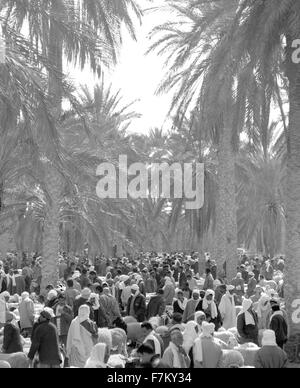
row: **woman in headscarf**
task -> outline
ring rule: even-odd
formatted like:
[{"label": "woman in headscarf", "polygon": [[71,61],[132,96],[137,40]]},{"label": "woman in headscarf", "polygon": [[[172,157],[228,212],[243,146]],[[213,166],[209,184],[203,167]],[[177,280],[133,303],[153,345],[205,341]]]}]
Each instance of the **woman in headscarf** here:
[{"label": "woman in headscarf", "polygon": [[194,368],[220,368],[222,361],[222,349],[218,342],[214,338],[215,325],[213,323],[203,322],[202,327],[202,334],[195,340],[193,348],[193,358]]},{"label": "woman in headscarf", "polygon": [[258,329],[260,330],[264,330],[268,328],[268,321],[269,315],[271,311],[270,301],[270,297],[265,293],[263,293],[260,298],[258,302],[256,310],[258,318]]},{"label": "woman in headscarf", "polygon": [[208,289],[207,291],[206,289],[205,295],[202,301],[200,301],[199,306],[199,310],[203,311],[206,315],[206,318],[207,322],[213,323],[215,326],[217,332],[222,325],[222,320],[221,315],[217,306],[214,300],[214,298],[215,294],[213,290]]},{"label": "woman in headscarf", "polygon": [[79,306],[78,315],[72,322],[69,331],[67,341],[67,356],[69,360],[69,365],[76,367],[83,368],[87,360],[91,353],[93,347],[98,340],[98,336],[97,327],[95,323],[89,319],[90,313],[90,307],[86,305]]},{"label": "woman in headscarf", "polygon": [[219,310],[223,321],[223,326],[226,330],[236,326],[236,311],[234,298],[233,294],[235,286],[231,285],[226,286],[226,294],[222,296],[219,306]]},{"label": "woman in headscarf", "polygon": [[102,343],[99,343],[94,346],[92,350],[91,355],[88,359],[84,367],[89,369],[94,368],[107,368],[107,363],[108,359],[107,348],[106,344]]},{"label": "woman in headscarf", "polygon": [[252,306],[252,301],[249,299],[244,299],[242,305],[242,309],[237,318],[238,341],[242,344],[251,342],[258,345],[258,321],[257,314],[253,311]]},{"label": "woman in headscarf", "polygon": [[183,291],[178,289],[177,291],[176,289],[176,299],[173,304],[173,312],[183,314],[188,301],[188,299],[184,297],[184,295]]},{"label": "woman in headscarf", "polygon": [[173,302],[175,295],[175,288],[173,282],[171,278],[167,276],[166,278],[165,276],[165,283],[163,287],[164,294],[164,298],[167,306],[173,304]]}]

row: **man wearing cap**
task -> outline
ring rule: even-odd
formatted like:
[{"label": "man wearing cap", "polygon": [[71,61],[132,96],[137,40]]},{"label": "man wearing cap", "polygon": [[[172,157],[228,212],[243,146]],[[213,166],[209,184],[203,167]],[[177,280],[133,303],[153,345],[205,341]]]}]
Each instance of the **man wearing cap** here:
[{"label": "man wearing cap", "polygon": [[131,291],[132,295],[130,297],[128,301],[127,308],[127,316],[131,316],[137,319],[138,322],[143,322],[145,321],[146,311],[146,302],[145,298],[140,292],[139,287],[136,283],[131,286]]},{"label": "man wearing cap", "polygon": [[223,322],[223,327],[227,330],[236,327],[236,320],[237,322],[235,303],[233,294],[234,292],[235,287],[232,285],[227,285],[226,290],[226,294],[222,296],[221,301],[219,305],[219,309]]},{"label": "man wearing cap", "polygon": [[62,361],[59,349],[59,342],[57,329],[55,325],[50,321],[54,316],[53,310],[46,308],[41,312],[38,320],[38,324],[33,332],[32,341],[31,347],[28,356],[29,360],[32,362],[36,353],[38,353],[39,359],[39,368],[59,368]]}]

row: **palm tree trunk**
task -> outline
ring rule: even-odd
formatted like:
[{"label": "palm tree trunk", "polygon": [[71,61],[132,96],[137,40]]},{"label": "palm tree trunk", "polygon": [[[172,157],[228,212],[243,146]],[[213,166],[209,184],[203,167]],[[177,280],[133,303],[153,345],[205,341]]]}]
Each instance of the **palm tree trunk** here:
[{"label": "palm tree trunk", "polygon": [[232,145],[231,125],[226,122],[220,137],[218,156],[218,198],[216,208],[216,229],[214,238],[215,240],[215,247],[213,257],[217,261],[218,272],[221,273],[223,269],[224,262],[226,262],[226,277],[229,282],[235,276],[237,264],[237,228],[236,211],[235,188],[235,154]]},{"label": "palm tree trunk", "polygon": [[[42,274],[42,283],[41,288],[43,292],[48,284],[56,285],[58,278],[58,264],[59,242],[60,235],[59,230],[59,206],[61,198],[61,181],[59,173],[49,159],[45,164],[45,180],[49,197],[49,200],[46,207],[46,212],[43,231],[43,251]],[[62,80],[61,76],[63,68],[62,59],[62,52],[63,52],[61,35],[53,19],[59,16],[60,8],[60,0],[52,0],[51,12],[52,16],[50,26],[50,40],[49,45],[48,58],[53,68],[49,72],[49,92],[50,96],[53,100],[54,108],[54,115],[57,120],[60,117],[62,100]],[[49,155],[48,149],[45,154]],[[43,146],[47,147],[47,143]]]},{"label": "palm tree trunk", "polygon": [[[285,306],[287,311],[288,317],[290,339],[289,344],[291,345],[300,344],[300,246],[300,133],[299,129],[300,121],[300,66],[292,63],[291,58],[291,47],[292,41],[298,37],[287,37],[287,75],[289,79],[289,99],[290,103],[289,122],[287,145],[288,150],[287,155],[287,176],[286,205],[287,224],[286,233],[286,259],[284,288]],[[288,346],[287,350],[293,348]]]}]

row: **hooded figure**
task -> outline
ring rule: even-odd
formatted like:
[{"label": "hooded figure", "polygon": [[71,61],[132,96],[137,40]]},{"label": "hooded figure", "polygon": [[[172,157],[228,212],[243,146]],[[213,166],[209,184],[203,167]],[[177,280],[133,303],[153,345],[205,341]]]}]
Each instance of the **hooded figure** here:
[{"label": "hooded figure", "polygon": [[194,368],[218,368],[221,366],[222,358],[222,351],[221,347],[214,338],[215,325],[213,323],[203,322],[202,327],[202,333],[199,338],[195,340],[193,348],[193,358]]},{"label": "hooded figure", "polygon": [[255,368],[285,368],[287,364],[287,356],[285,352],[278,346],[277,347],[275,332],[272,330],[265,330],[263,334],[262,343],[262,348],[257,351],[255,358]]},{"label": "hooded figure", "polygon": [[102,343],[99,343],[94,346],[92,350],[91,355],[88,359],[84,367],[90,369],[95,368],[106,368],[107,358],[107,348],[106,344]]},{"label": "hooded figure", "polygon": [[250,342],[254,343],[258,346],[258,320],[257,315],[252,309],[252,300],[248,299],[244,299],[242,305],[242,309],[237,318],[237,325],[238,335],[239,335],[238,339],[241,344]]},{"label": "hooded figure", "polygon": [[214,298],[215,294],[213,290],[208,289],[207,291],[206,289],[205,295],[203,299],[199,304],[199,309],[203,311],[206,315],[206,320],[209,322],[214,323],[214,324],[216,328],[216,332],[222,325],[222,319],[218,308],[214,300]]},{"label": "hooded figure", "polygon": [[231,285],[226,286],[226,294],[222,296],[219,306],[219,310],[223,321],[223,326],[226,330],[231,328],[236,327],[236,319],[237,321],[235,303],[233,294],[235,287]]},{"label": "hooded figure", "polygon": [[29,293],[25,292],[21,295],[22,300],[19,306],[20,323],[21,331],[25,331],[29,334],[32,334],[31,333],[35,318],[35,310],[33,301],[30,298]]},{"label": "hooded figure", "polygon": [[97,327],[95,323],[90,320],[90,307],[86,305],[79,306],[78,315],[72,322],[68,333],[67,344],[66,348],[70,366],[78,367],[83,368],[90,355],[94,345],[98,338]]},{"label": "hooded figure", "polygon": [[287,342],[288,330],[288,328],[286,320],[283,313],[280,308],[279,302],[275,300],[271,300],[270,304],[273,312],[270,319],[270,326],[269,324],[270,329],[274,331],[276,336],[276,342],[279,347],[283,349],[284,344]]},{"label": "hooded figure", "polygon": [[186,325],[185,329],[183,333],[183,347],[187,354],[189,354],[190,351],[193,346],[194,342],[198,336],[199,330],[198,325],[196,321],[189,321]]},{"label": "hooded figure", "polygon": [[263,293],[262,294],[258,302],[256,312],[257,310],[258,322],[258,326],[259,330],[264,330],[268,328],[268,318],[271,311],[270,301],[270,297],[267,294]]}]

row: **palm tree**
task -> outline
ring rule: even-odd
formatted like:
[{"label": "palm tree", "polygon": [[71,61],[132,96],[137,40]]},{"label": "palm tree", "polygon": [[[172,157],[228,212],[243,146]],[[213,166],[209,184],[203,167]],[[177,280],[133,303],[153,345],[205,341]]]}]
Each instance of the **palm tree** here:
[{"label": "palm tree", "polygon": [[210,134],[210,138],[217,147],[218,167],[217,171],[218,187],[218,197],[216,203],[216,221],[215,240],[216,245],[212,255],[217,260],[219,271],[223,269],[223,263],[227,260],[227,276],[230,280],[236,272],[237,262],[237,236],[235,190],[235,162],[239,132],[234,130],[234,116],[232,112],[235,105],[234,91],[232,85],[233,79],[231,75],[225,76],[221,66],[225,51],[221,44],[226,39],[225,34],[228,29],[238,7],[238,1],[196,1],[189,4],[183,1],[177,0],[168,2],[172,11],[178,16],[178,22],[167,23],[154,29],[152,36],[158,35],[157,41],[151,46],[150,50],[158,50],[159,54],[169,53],[166,60],[168,72],[160,87],[158,92],[174,89],[175,93],[170,111],[176,109],[179,117],[195,107],[200,110],[199,130]]},{"label": "palm tree", "polygon": [[62,180],[62,165],[59,150],[61,141],[58,126],[61,115],[61,104],[64,93],[63,70],[63,61],[64,55],[69,62],[77,63],[83,68],[88,62],[93,71],[100,73],[101,67],[115,62],[117,58],[117,49],[121,42],[121,27],[124,23],[134,38],[134,28],[129,12],[130,6],[139,18],[140,12],[133,0],[80,1],[49,0],[43,2],[32,0],[25,4],[18,1],[5,1],[1,3],[0,12],[5,15],[4,37],[8,36],[8,26],[20,32],[28,20],[29,28],[29,40],[34,43],[35,49],[29,58],[33,61],[38,62],[41,66],[45,66],[45,62],[40,61],[39,52],[43,53],[48,62],[46,69],[48,73],[48,91],[52,104],[54,121],[48,122],[43,115],[39,115],[37,120],[44,135],[38,137],[38,145],[43,154],[44,174],[48,197],[44,226],[43,250],[43,290],[47,284],[57,281],[57,253],[59,249],[59,206],[62,196],[60,189]]}]

